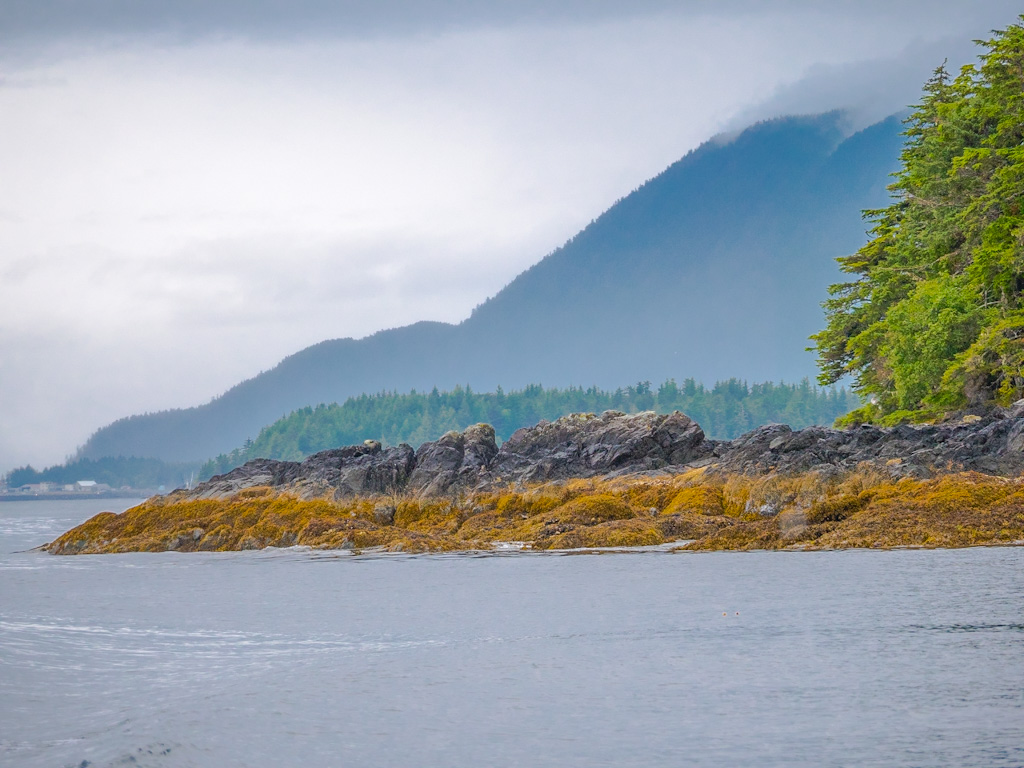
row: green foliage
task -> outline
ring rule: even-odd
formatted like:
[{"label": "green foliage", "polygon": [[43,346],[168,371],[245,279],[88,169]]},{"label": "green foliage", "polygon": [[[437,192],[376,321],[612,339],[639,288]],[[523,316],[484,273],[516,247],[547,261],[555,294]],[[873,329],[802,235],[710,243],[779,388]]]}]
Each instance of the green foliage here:
[{"label": "green foliage", "polygon": [[921,102],[906,122],[906,145],[891,190],[895,200],[887,209],[868,211],[873,239],[853,255],[839,259],[842,269],[856,279],[832,286],[825,306],[827,327],[813,337],[818,350],[821,384],[833,384],[852,373],[856,390],[871,403],[848,417],[853,420],[887,422],[933,416],[944,410],[992,402],[1010,403],[1024,395],[1024,320],[1024,57],[1024,27],[1018,22],[981,44],[980,65],[966,67],[953,79],[942,65],[925,85]]},{"label": "green foliage", "polygon": [[885,348],[892,373],[895,401],[899,409],[913,410],[936,389],[952,359],[971,344],[979,331],[981,314],[969,285],[961,288],[951,276],[941,275],[935,279],[919,282],[908,297],[891,308],[887,320],[890,337]]},{"label": "green foliage", "polygon": [[516,429],[576,412],[601,412],[608,409],[630,412],[653,410],[664,413],[680,410],[696,420],[710,437],[727,439],[769,422],[786,422],[795,428],[831,422],[861,403],[845,388],[820,389],[806,380],[794,385],[768,383],[751,385],[732,378],[709,389],[689,378],[681,386],[671,379],[654,391],[649,381],[610,392],[594,387],[545,388],[537,384],[507,394],[499,387],[495,393],[474,393],[469,387],[443,392],[363,395],[338,404],[301,408],[262,430],[255,440],[248,440],[245,446],[206,462],[199,475],[204,479],[223,473],[254,458],[298,460],[318,451],[375,439],[385,444],[417,444],[436,439],[449,430],[460,430],[482,421],[494,426],[498,440],[506,440]]},{"label": "green foliage", "polygon": [[1018,398],[1024,387],[1024,312],[1013,312],[986,327],[978,336],[977,340],[964,352],[957,356],[953,364],[944,374],[940,394],[963,392],[970,398],[977,389],[991,383],[995,385],[995,401],[1002,405],[1008,405]]}]

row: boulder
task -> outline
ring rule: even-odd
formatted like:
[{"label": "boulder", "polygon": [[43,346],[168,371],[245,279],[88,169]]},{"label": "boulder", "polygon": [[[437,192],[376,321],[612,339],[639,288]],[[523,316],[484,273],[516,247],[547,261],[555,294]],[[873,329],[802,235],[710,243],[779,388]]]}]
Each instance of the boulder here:
[{"label": "boulder", "polygon": [[336,498],[360,495],[396,493],[404,489],[415,466],[415,454],[410,445],[403,444],[385,449],[377,441],[368,441],[363,445],[325,451],[312,455],[303,461],[300,468],[300,480],[292,484],[301,497],[316,497],[332,491]]},{"label": "boulder", "polygon": [[498,451],[493,428],[485,424],[476,424],[462,433],[452,431],[445,434],[438,441],[424,443],[415,454],[415,468],[410,477],[407,490],[421,496],[437,496],[459,487],[471,486],[475,484],[481,471],[488,465]]},{"label": "boulder", "polygon": [[640,472],[687,464],[710,454],[713,449],[696,423],[682,413],[660,415],[650,412],[628,415],[615,411],[606,411],[599,417],[592,414],[574,414],[560,418],[553,422],[542,421],[534,427],[519,429],[503,444],[491,463],[486,478],[491,481],[535,482]]}]

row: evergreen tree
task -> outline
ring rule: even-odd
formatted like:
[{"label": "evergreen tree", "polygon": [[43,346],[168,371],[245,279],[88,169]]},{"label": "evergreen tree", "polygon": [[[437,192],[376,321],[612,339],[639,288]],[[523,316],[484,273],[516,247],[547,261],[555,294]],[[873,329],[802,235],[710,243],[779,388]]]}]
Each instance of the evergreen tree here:
[{"label": "evergreen tree", "polygon": [[899,171],[890,187],[895,199],[888,208],[866,212],[872,223],[871,240],[854,255],[840,258],[841,269],[855,279],[832,286],[825,306],[827,327],[813,337],[818,352],[821,384],[833,384],[852,373],[857,391],[869,402],[845,420],[893,423],[906,419],[925,420],[962,406],[1012,402],[1024,395],[1024,58],[1024,27],[1018,22],[983,42],[979,65],[965,66],[955,79],[940,66],[924,86],[921,102],[906,122],[906,143]]}]

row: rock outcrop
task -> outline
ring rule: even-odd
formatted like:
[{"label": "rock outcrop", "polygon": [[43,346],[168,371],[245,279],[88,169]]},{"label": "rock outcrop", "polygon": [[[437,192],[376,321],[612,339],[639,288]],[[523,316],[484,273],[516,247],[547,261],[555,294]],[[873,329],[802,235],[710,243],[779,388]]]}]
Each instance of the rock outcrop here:
[{"label": "rock outcrop", "polygon": [[592,414],[572,414],[552,422],[542,421],[534,427],[517,430],[501,447],[488,469],[487,478],[494,481],[539,482],[580,477],[620,475],[684,465],[711,454],[713,446],[697,423],[680,412],[664,415],[646,412],[630,416],[617,411],[607,411],[598,417]]},{"label": "rock outcrop", "polygon": [[395,494],[425,497],[574,478],[612,477],[660,472],[675,473],[704,466],[713,474],[794,474],[813,471],[830,475],[870,464],[894,477],[926,478],[962,470],[1007,476],[1024,473],[1024,403],[946,424],[884,428],[865,425],[843,430],[815,427],[795,431],[784,425],[763,426],[732,441],[709,441],[698,424],[680,412],[660,416],[652,412],[629,415],[611,410],[600,415],[574,414],[517,431],[499,449],[493,428],[481,423],[461,432],[450,432],[414,451],[408,444],[384,449],[377,441],[318,453],[298,462],[257,459],[181,494],[190,499],[225,498],[249,487],[266,486],[291,492],[301,498],[366,496]]},{"label": "rock outcrop", "polygon": [[928,478],[952,472],[973,471],[991,475],[1012,476],[1024,473],[1024,401],[1008,409],[994,409],[982,417],[968,415],[959,421],[940,424],[913,426],[904,424],[891,428],[862,425],[844,430],[815,427],[794,431],[784,424],[761,427],[734,440],[715,445],[714,471],[748,474],[797,473],[815,470],[828,472],[853,469],[866,462],[881,468],[894,477]]},{"label": "rock outcrop", "polygon": [[332,494],[336,497],[377,494],[386,494],[406,487],[416,467],[416,453],[406,444],[384,449],[378,441],[367,441],[362,445],[323,451],[298,462],[259,459],[248,462],[224,475],[216,476],[186,493],[190,498],[205,499],[227,497],[247,488],[263,486],[287,488],[305,499]]},{"label": "rock outcrop", "polygon": [[423,496],[440,495],[454,488],[476,485],[499,452],[493,427],[486,424],[478,424],[467,428],[464,433],[448,432],[435,442],[424,443],[415,454],[415,468],[410,477],[407,490]]},{"label": "rock outcrop", "polygon": [[510,484],[637,473],[679,466],[712,455],[715,443],[707,440],[698,424],[679,412],[662,416],[651,412],[629,415],[610,410],[601,415],[575,414],[519,430],[498,449],[493,428],[485,424],[474,425],[461,433],[452,431],[433,442],[424,443],[416,452],[406,444],[384,450],[377,441],[317,453],[300,462],[257,459],[183,493],[191,499],[224,498],[250,487],[264,486],[286,489],[303,498],[407,493],[422,497]]}]

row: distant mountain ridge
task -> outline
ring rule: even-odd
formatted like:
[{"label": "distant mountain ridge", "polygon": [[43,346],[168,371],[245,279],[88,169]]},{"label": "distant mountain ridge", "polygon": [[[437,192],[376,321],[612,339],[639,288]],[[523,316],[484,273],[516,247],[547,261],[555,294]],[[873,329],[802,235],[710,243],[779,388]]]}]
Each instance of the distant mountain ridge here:
[{"label": "distant mountain ridge", "polygon": [[624,198],[564,245],[521,274],[459,325],[425,322],[380,332],[364,339],[332,339],[304,349],[202,406],[124,418],[96,432],[79,451],[79,457],[144,456],[174,461],[198,460],[231,450],[274,420],[295,409],[369,392],[446,389],[465,383],[480,391],[537,384],[615,387],[625,381],[695,378],[707,382],[739,376],[752,380],[798,380],[814,373],[806,338],[822,326],[820,303],[837,274],[834,257],[855,251],[865,240],[860,210],[885,205],[888,174],[896,168],[902,142],[900,120],[894,117],[845,138],[840,112],[816,116],[782,118],[750,127],[729,143],[707,142]]}]

